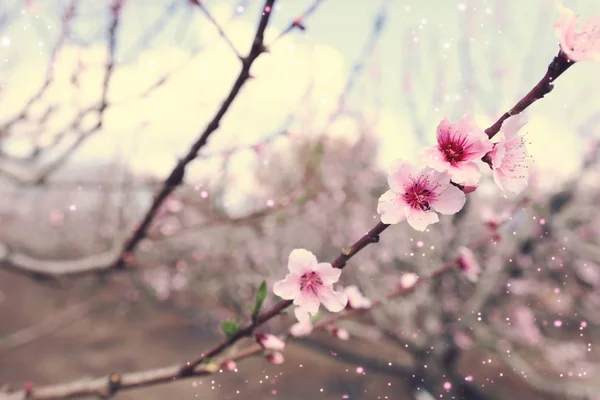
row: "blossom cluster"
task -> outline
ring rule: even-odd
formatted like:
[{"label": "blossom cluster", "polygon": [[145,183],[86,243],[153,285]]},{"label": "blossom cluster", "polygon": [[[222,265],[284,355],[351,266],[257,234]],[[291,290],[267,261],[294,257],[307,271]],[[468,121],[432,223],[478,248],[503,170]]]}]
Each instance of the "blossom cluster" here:
[{"label": "blossom cluster", "polygon": [[[500,122],[500,129],[489,134],[477,124],[473,115],[466,115],[454,122],[445,117],[437,126],[437,143],[424,151],[420,165],[413,165],[403,160],[395,160],[391,165],[387,179],[389,189],[379,197],[377,211],[383,224],[396,224],[405,220],[414,230],[423,231],[430,225],[439,222],[438,214],[451,215],[460,211],[466,203],[466,195],[476,190],[482,177],[482,167],[491,169],[494,182],[506,194],[519,194],[527,185],[530,160],[521,131],[527,120],[520,112],[511,110]],[[313,329],[312,318],[318,313],[321,302],[329,312],[339,312],[346,308],[355,309],[370,308],[373,302],[362,295],[357,286],[350,286],[342,290],[333,289],[341,274],[341,270],[328,263],[319,263],[314,254],[304,249],[295,249],[289,254],[288,266],[289,272],[284,279],[275,283],[273,287],[274,294],[286,300],[291,300],[296,307],[294,313],[298,321],[289,329],[292,336],[303,336],[311,333]],[[554,25],[561,49],[559,56],[571,63],[579,61],[600,61],[600,19],[588,19],[577,33],[577,18],[572,11],[560,6],[559,17]],[[471,282],[477,281],[480,269],[472,251],[464,247],[459,250],[458,267]],[[279,351],[283,350],[283,342],[270,336],[258,335],[257,340],[264,348]],[[419,280],[416,274],[409,273],[404,276],[400,286],[404,288],[411,288]],[[348,331],[332,327],[329,331],[341,339],[348,339]]]},{"label": "blossom cluster", "polygon": [[485,162],[491,167],[496,184],[506,193],[518,194],[526,185],[528,177],[529,158],[523,136],[518,133],[525,122],[524,116],[518,116],[506,122],[502,130],[496,137],[496,143],[492,141],[476,123],[473,116],[468,115],[455,122],[451,122],[446,118],[437,126],[437,144],[427,149],[424,153],[425,168],[419,168],[401,160],[393,161],[388,177],[389,190],[380,197],[377,209],[383,223],[395,224],[405,220],[416,230],[423,231],[430,225],[439,221],[438,213],[449,215],[454,214],[461,210],[466,200],[465,193],[475,191],[482,175],[480,165]]}]

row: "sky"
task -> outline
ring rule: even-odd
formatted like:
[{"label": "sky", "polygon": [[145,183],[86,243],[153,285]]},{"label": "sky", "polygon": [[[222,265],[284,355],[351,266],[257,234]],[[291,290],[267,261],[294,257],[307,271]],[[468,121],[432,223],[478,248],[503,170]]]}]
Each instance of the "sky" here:
[{"label": "sky", "polygon": [[[224,152],[229,154],[230,169],[244,175],[257,161],[257,143],[285,128],[302,138],[324,134],[355,142],[360,136],[360,127],[352,118],[342,117],[328,127],[329,118],[357,63],[360,70],[348,95],[348,107],[365,115],[370,131],[380,142],[378,164],[384,169],[394,158],[417,160],[424,146],[434,143],[436,125],[444,116],[454,119],[473,112],[482,126],[493,122],[540,79],[558,49],[552,26],[555,16],[553,0],[354,0],[325,0],[305,22],[306,32],[294,31],[275,43],[252,67],[253,78],[243,90],[202,153],[219,155],[194,162],[186,178],[197,182],[215,175],[222,166]],[[84,143],[60,172],[75,174],[79,165],[109,164],[119,157],[139,176],[166,177],[179,157],[183,155],[221,104],[241,66],[235,55],[200,11],[182,6],[183,0],[127,0],[117,38],[116,67],[108,92],[109,104],[102,129]],[[49,104],[60,106],[45,128],[25,123],[16,125],[11,136],[2,141],[3,152],[16,156],[29,154],[35,141],[49,144],[79,109],[98,102],[106,59],[107,6],[105,1],[81,0],[71,36],[56,58],[54,83],[31,113],[41,115]],[[553,92],[528,111],[527,137],[536,168],[562,178],[577,172],[588,138],[600,136],[600,131],[594,127],[578,132],[576,127],[598,111],[598,65],[581,62],[559,79]],[[10,14],[0,25],[0,125],[16,114],[44,80],[50,52],[60,32],[59,18],[67,2],[63,0],[0,0],[0,11]],[[242,55],[249,51],[262,0],[211,0],[206,6]],[[269,43],[314,1],[310,0],[278,0],[265,41]],[[583,16],[600,15],[600,3],[594,0],[564,1]],[[175,70],[171,82],[145,98],[139,97],[158,77]],[[383,16],[381,31],[372,50],[365,50],[378,15]],[[159,33],[149,42],[139,47],[149,28],[159,23]],[[278,137],[267,144],[285,152],[289,137]],[[50,161],[76,139],[68,136],[46,161]],[[251,191],[258,183],[250,178],[238,189]],[[83,68],[76,88],[72,82],[73,71]],[[83,125],[94,126],[94,115],[87,116]]]}]

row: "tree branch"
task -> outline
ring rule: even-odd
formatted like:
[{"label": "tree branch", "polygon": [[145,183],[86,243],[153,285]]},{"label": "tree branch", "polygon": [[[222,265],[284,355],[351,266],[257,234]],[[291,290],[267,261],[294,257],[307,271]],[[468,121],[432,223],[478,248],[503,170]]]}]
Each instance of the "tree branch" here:
[{"label": "tree branch", "polygon": [[553,89],[554,81],[558,77],[574,64],[561,50],[550,64],[546,73],[544,76],[532,90],[528,93],[512,108],[501,116],[492,126],[485,130],[486,133],[490,139],[497,134],[500,130],[504,121],[512,116],[518,115],[532,104],[538,100],[541,99]]},{"label": "tree branch", "polygon": [[244,85],[250,77],[250,69],[252,64],[266,49],[264,45],[264,35],[275,0],[266,0],[263,11],[255,36],[251,49],[247,57],[242,59],[242,68],[231,90],[216,114],[206,127],[198,139],[191,147],[187,154],[177,164],[170,174],[163,183],[163,187],[155,198],[150,208],[141,222],[138,228],[124,246],[121,255],[119,262],[114,265],[118,268],[126,268],[125,256],[133,252],[141,240],[145,237],[150,226],[159,208],[169,195],[183,182],[186,166],[196,158],[200,149],[205,146],[211,134],[218,129],[220,122]]}]

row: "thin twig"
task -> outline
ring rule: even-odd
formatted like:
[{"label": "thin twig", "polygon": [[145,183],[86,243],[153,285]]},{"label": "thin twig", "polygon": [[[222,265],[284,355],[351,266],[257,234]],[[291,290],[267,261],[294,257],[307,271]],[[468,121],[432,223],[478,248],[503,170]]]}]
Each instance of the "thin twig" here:
[{"label": "thin twig", "polygon": [[296,18],[282,31],[280,33],[272,42],[268,44],[268,47],[271,47],[283,37],[295,29],[299,29],[303,31],[307,28],[302,24],[305,19],[314,13],[324,0],[315,0],[300,16]]},{"label": "thin twig", "polygon": [[239,59],[243,61],[244,59],[236,48],[232,41],[218,22],[214,18],[210,13],[201,0],[189,0],[191,4],[198,7],[206,17],[214,26],[217,30],[219,34],[222,38],[227,44],[237,57]]}]

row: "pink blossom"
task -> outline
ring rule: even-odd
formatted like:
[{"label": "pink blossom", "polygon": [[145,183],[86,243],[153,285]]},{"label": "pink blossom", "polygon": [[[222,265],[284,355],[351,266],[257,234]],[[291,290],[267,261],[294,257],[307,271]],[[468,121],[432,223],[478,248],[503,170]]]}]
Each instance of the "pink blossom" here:
[{"label": "pink blossom", "polygon": [[338,312],[344,309],[348,300],[344,293],[334,291],[333,284],[337,282],[341,274],[341,269],[333,268],[330,263],[319,263],[313,253],[303,249],[295,249],[290,254],[288,262],[288,268],[290,272],[284,279],[275,283],[273,289],[274,294],[287,300],[293,300],[293,303],[313,315],[317,313],[321,302],[330,312]]},{"label": "pink blossom", "polygon": [[494,146],[493,150],[488,154],[492,164],[494,181],[503,191],[514,194],[517,194],[524,189],[528,182],[528,171],[530,159],[526,148],[524,138],[518,132],[522,126],[526,123],[526,119],[520,115],[505,122],[502,129],[498,135],[500,139]]},{"label": "pink blossom", "polygon": [[573,11],[559,4],[558,9],[559,15],[554,25],[555,32],[558,38],[562,52],[571,60],[575,62],[580,61],[600,61],[600,17],[592,17],[587,19],[583,24],[580,30],[576,32],[578,22],[578,18]]},{"label": "pink blossom", "polygon": [[491,150],[493,145],[483,130],[477,126],[472,116],[468,115],[453,124],[446,118],[439,123],[437,130],[437,145],[426,150],[425,155],[429,166],[439,171],[447,171],[454,182],[467,186],[473,186],[477,184],[481,176],[477,163],[485,154]]},{"label": "pink blossom", "polygon": [[458,263],[459,267],[463,272],[469,281],[473,282],[477,282],[479,278],[480,268],[479,264],[476,259],[473,253],[470,249],[462,246],[459,250],[459,256]]},{"label": "pink blossom", "polygon": [[294,310],[298,322],[290,327],[289,331],[291,335],[295,337],[299,337],[306,336],[312,333],[313,327],[309,314],[303,309],[298,307]]},{"label": "pink blossom", "polygon": [[344,291],[348,299],[348,304],[351,308],[356,309],[369,309],[372,305],[372,301],[361,293],[359,289],[356,285],[352,285],[345,288]]},{"label": "pink blossom", "polygon": [[416,230],[423,231],[430,225],[439,221],[436,211],[448,215],[457,213],[464,205],[466,200],[465,194],[450,183],[450,179],[447,173],[427,168],[417,171],[415,167],[400,160],[393,162],[388,178],[390,189],[379,198],[377,211],[381,216],[381,222],[388,224],[396,224],[406,218],[409,224]]},{"label": "pink blossom", "polygon": [[273,335],[259,332],[255,332],[255,338],[258,344],[264,348],[270,350],[283,351],[285,347],[285,342],[279,338]]},{"label": "pink blossom", "polygon": [[267,360],[273,364],[278,365],[283,364],[284,362],[284,357],[282,353],[278,352],[274,352],[272,353],[271,353],[266,356]]}]

